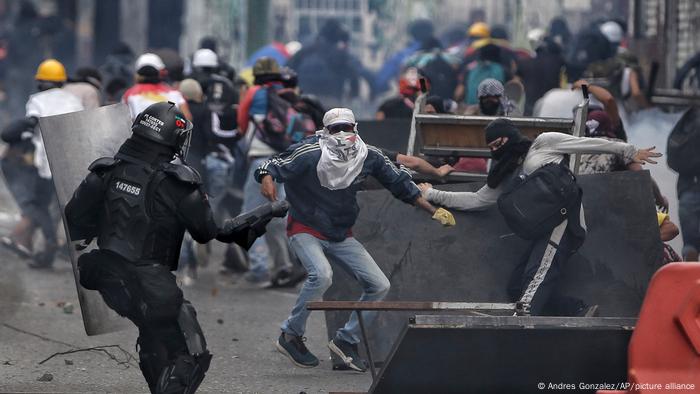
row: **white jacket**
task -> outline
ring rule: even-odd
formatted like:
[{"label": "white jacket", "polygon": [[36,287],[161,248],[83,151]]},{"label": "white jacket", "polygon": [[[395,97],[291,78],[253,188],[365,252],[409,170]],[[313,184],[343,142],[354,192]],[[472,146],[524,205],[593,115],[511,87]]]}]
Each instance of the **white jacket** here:
[{"label": "white jacket", "polygon": [[[58,115],[67,113],[80,111],[84,109],[83,105],[80,99],[74,95],[60,88],[54,88],[31,95],[26,105],[26,116],[40,118],[40,117]],[[32,140],[35,146],[34,161],[40,177],[47,179],[51,179],[51,174],[41,133],[36,132]],[[51,132],[49,130],[42,132]]]}]

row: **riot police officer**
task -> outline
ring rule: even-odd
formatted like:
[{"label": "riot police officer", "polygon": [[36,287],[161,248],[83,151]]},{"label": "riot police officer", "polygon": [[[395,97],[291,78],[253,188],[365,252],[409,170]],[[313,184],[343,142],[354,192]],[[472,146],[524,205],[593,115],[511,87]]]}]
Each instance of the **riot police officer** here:
[{"label": "riot police officer", "polygon": [[98,159],[90,165],[88,174],[66,206],[66,218],[72,240],[90,240],[96,237],[98,248],[81,256],[78,261],[81,286],[100,292],[106,304],[122,316],[131,320],[139,329],[138,345],[141,370],[152,393],[194,393],[203,379],[211,360],[194,308],[183,296],[171,271],[177,268],[178,257],[185,229],[199,242],[204,243],[215,238],[223,242],[236,242],[247,249],[264,231],[264,227],[271,217],[256,218],[238,226],[232,225],[235,218],[218,227],[214,220],[206,195],[201,189],[200,175],[194,169],[184,164],[171,163],[176,156],[184,162],[192,129],[191,124],[173,103],[163,102],[150,105],[136,117],[132,127],[132,136],[125,141],[115,156]]}]

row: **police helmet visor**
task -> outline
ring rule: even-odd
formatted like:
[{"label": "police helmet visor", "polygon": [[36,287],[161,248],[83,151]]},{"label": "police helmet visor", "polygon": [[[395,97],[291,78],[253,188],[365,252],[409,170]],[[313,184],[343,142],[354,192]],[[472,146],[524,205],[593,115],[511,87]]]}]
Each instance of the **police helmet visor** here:
[{"label": "police helmet visor", "polygon": [[180,148],[178,155],[185,161],[189,151],[191,144],[192,133],[193,125],[190,121],[185,118],[178,115],[176,118],[175,124],[178,130],[178,140]]}]

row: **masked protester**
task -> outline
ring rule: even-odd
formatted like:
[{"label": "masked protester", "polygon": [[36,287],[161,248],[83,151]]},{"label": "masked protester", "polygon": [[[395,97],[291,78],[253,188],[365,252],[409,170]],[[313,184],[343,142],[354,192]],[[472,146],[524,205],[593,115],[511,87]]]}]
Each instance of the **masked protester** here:
[{"label": "masked protester", "polygon": [[[286,151],[263,163],[255,172],[255,177],[262,185],[262,193],[271,200],[276,200],[275,182],[284,182],[290,209],[287,230],[291,247],[309,273],[289,318],[281,325],[282,332],[276,344],[277,349],[296,365],[302,367],[316,367],[320,361],[306,348],[303,337],[309,313],[305,306],[307,302],[320,299],[331,284],[333,272],[328,257],[333,257],[358,280],[363,289],[361,301],[381,301],[389,290],[390,282],[365,249],[352,235],[352,228],[358,216],[356,194],[371,174],[398,199],[426,210],[444,225],[454,225],[454,217],[445,210],[437,210],[425,201],[406,170],[395,166],[375,147],[365,144],[359,134],[353,112],[345,108],[333,108],[323,118],[324,128]],[[358,353],[359,333],[358,316],[353,313],[346,324],[329,344],[329,348],[343,360],[347,366],[356,371],[365,371],[367,366]],[[363,318],[372,320],[376,314],[363,311]]]},{"label": "masked protester", "polygon": [[470,115],[495,116],[500,116],[513,114],[516,108],[514,104],[506,97],[503,84],[498,80],[489,78],[484,80],[479,84],[477,92],[478,100],[478,104],[467,107],[465,114]]},{"label": "masked protester", "polygon": [[[468,211],[482,210],[496,203],[501,194],[515,185],[522,175],[526,177],[550,164],[565,165],[567,155],[586,153],[610,153],[622,155],[626,163],[655,163],[653,158],[662,156],[651,148],[638,150],[634,145],[595,138],[576,137],[557,132],[543,133],[533,141],[523,136],[509,119],[500,118],[491,122],[485,129],[487,141],[494,161],[488,173],[487,184],[476,192],[448,192],[436,190],[426,183],[419,185],[425,198],[430,201],[450,208]],[[583,314],[594,311],[585,307],[581,301],[550,296],[554,289],[561,270],[568,259],[584,242],[586,229],[579,195],[578,201],[572,201],[567,218],[551,234],[563,230],[552,259],[543,259],[552,239],[549,233],[532,241],[531,246],[512,275],[508,288],[513,299],[522,303],[525,310],[534,315],[541,315],[545,313],[568,314]],[[552,310],[546,311],[544,306],[548,303]]]},{"label": "masked protester", "polygon": [[211,358],[193,306],[184,298],[171,271],[177,269],[179,250],[186,229],[197,242],[204,243],[215,238],[223,242],[235,242],[246,248],[262,233],[270,217],[259,217],[253,224],[234,226],[235,218],[227,220],[220,229],[215,222],[198,173],[187,165],[170,163],[176,157],[184,160],[193,126],[176,107],[174,103],[165,102],[151,105],[136,117],[132,127],[133,135],[123,143],[114,157],[100,158],[89,166],[89,174],[77,189],[64,210],[72,240],[96,240],[98,248],[79,257],[80,285],[88,289],[99,291],[107,305],[120,315],[131,320],[139,329],[138,345],[141,370],[152,393],[194,393],[203,379]]}]

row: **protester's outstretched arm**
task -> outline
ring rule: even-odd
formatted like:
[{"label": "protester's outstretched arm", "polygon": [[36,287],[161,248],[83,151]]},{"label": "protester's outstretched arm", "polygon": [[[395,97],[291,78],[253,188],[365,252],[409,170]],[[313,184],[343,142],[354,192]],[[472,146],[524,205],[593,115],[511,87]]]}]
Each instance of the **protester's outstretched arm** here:
[{"label": "protester's outstretched arm", "polygon": [[401,154],[397,154],[397,161],[401,164],[419,173],[439,177],[443,177],[454,171],[453,167],[447,164],[437,168],[433,166],[428,162],[420,157]]},{"label": "protester's outstretched arm", "polygon": [[577,137],[562,133],[543,133],[535,139],[528,155],[528,159],[536,159],[537,155],[550,153],[565,154],[575,154],[579,153],[588,154],[617,154],[623,156],[626,164],[633,162],[643,164],[647,163],[656,164],[653,159],[663,155],[655,151],[655,147],[643,149],[638,149],[633,145],[627,143],[612,141],[600,138]]},{"label": "protester's outstretched arm", "polygon": [[432,215],[431,218],[438,221],[443,225],[448,226],[453,226],[457,224],[452,213],[443,208],[436,208],[431,204],[423,197],[419,196],[415,201],[414,205],[421,208]]},{"label": "protester's outstretched arm", "polygon": [[450,192],[437,190],[433,188],[431,184],[427,183],[422,183],[417,186],[421,189],[422,196],[429,201],[449,208],[453,208],[458,210],[473,211],[484,210],[496,203],[501,192],[501,187],[495,189],[491,188],[486,185],[476,192]]}]

